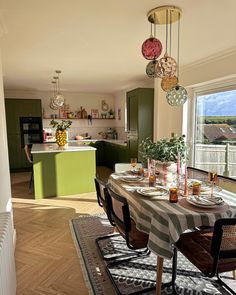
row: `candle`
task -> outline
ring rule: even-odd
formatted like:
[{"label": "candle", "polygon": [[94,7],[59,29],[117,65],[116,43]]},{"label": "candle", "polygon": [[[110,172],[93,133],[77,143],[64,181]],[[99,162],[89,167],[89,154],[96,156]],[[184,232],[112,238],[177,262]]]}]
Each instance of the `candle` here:
[{"label": "candle", "polygon": [[148,163],[148,178],[150,175],[150,159],[149,158],[147,159]]},{"label": "candle", "polygon": [[179,186],[180,178],[179,180],[180,174],[180,156],[178,152],[177,157],[177,173],[176,178],[177,188],[179,192]]},{"label": "candle", "polygon": [[188,194],[188,175],[187,166],[185,163],[185,170],[184,185],[184,196],[186,196],[187,198]]}]

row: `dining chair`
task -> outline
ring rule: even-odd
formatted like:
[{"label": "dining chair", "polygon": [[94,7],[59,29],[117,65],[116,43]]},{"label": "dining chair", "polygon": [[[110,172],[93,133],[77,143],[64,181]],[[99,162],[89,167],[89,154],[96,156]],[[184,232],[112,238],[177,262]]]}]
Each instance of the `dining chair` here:
[{"label": "dining chair", "polygon": [[219,175],[218,178],[218,184],[221,188],[231,192],[236,193],[236,179],[229,177]]},{"label": "dining chair", "polygon": [[34,179],[33,166],[32,167],[33,162],[33,158],[31,153],[32,145],[33,144],[26,144],[24,148],[25,154],[28,161],[31,165],[31,174],[29,184],[29,188],[30,192],[32,191]]},{"label": "dining chair", "polygon": [[[113,223],[111,218],[110,207],[108,203],[111,200],[107,198],[106,189],[106,184],[102,179],[96,178],[93,180],[95,181],[95,185],[97,200],[99,206],[103,208],[111,225],[114,226],[114,223]],[[99,241],[112,238],[119,235],[119,233],[117,233],[113,232],[113,233],[96,238],[96,240],[95,241],[101,255],[104,260],[109,260],[112,258],[106,257],[106,256],[103,252],[100,246]]]},{"label": "dining chair", "polygon": [[[129,163],[115,163],[114,168],[115,173],[120,173],[128,171],[132,169],[131,164]],[[137,163],[136,167],[134,168],[142,168],[142,163]]]},{"label": "dining chair", "polygon": [[[116,227],[121,236],[125,239],[128,248],[135,251],[137,255],[126,259],[126,262],[138,257],[142,257],[149,256],[150,252],[147,247],[149,235],[143,232],[142,232],[137,229],[135,221],[131,218],[130,214],[129,205],[126,198],[118,194],[108,185],[106,193],[107,195],[107,199],[110,199],[108,203],[110,207],[110,210],[112,222]],[[121,294],[117,287],[116,282],[112,275],[110,273],[109,268],[113,268],[113,267],[124,263],[124,260],[120,260],[107,264],[106,268],[112,282],[118,294]],[[155,286],[145,288],[142,292],[131,293],[134,294],[139,294],[150,291],[155,289]]]},{"label": "dining chair", "polygon": [[187,169],[188,174],[188,178],[192,179],[196,179],[202,181],[208,181],[208,171],[200,169],[193,167],[188,166]]},{"label": "dining chair", "polygon": [[214,228],[210,229],[185,233],[181,235],[179,239],[175,244],[175,248],[173,260],[172,279],[173,294],[177,294],[175,289],[175,285],[177,266],[177,250],[179,251],[193,264],[206,276],[212,278],[216,275],[218,284],[226,288],[230,292],[235,295],[235,290],[232,290],[220,277],[220,273],[232,271],[236,269],[236,218],[223,218],[216,221],[214,225]]}]

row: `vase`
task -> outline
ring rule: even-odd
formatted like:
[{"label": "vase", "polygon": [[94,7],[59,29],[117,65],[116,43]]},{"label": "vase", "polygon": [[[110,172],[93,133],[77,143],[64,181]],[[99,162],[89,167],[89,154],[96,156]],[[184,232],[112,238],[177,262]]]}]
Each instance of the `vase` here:
[{"label": "vase", "polygon": [[159,175],[158,176],[160,184],[167,185],[176,181],[177,165],[176,163],[172,162],[164,162],[156,161],[156,170],[157,170]]},{"label": "vase", "polygon": [[66,130],[60,131],[62,130],[57,130],[56,133],[56,143],[57,143],[59,147],[63,147],[67,142],[67,134]]}]

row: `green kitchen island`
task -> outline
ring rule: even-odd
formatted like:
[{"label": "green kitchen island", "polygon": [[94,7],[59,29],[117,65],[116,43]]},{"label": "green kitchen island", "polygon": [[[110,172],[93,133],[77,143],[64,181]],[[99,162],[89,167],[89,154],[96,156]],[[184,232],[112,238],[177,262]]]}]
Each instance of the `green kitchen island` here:
[{"label": "green kitchen island", "polygon": [[34,183],[35,199],[72,195],[93,192],[95,191],[94,180],[96,172],[96,167],[95,154],[96,148],[88,146],[81,146],[76,143],[69,143],[63,148],[59,148],[57,144],[34,144],[32,148],[33,161]]}]

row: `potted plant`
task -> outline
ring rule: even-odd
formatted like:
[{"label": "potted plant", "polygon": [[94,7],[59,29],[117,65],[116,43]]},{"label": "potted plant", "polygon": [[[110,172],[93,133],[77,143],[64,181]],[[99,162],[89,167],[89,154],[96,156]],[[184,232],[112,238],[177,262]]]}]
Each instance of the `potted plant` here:
[{"label": "potted plant", "polygon": [[158,171],[160,180],[166,183],[174,181],[177,170],[177,163],[178,161],[183,163],[186,159],[187,150],[187,146],[184,140],[185,135],[179,136],[174,135],[169,139],[161,139],[154,142],[148,138],[142,141],[140,145],[140,154],[143,162],[147,162],[148,159],[155,160],[156,168]]},{"label": "potted plant", "polygon": [[63,120],[60,122],[53,120],[51,120],[50,125],[54,128],[56,128],[56,141],[58,145],[58,146],[63,147],[67,142],[67,132],[66,132],[68,128],[70,128],[72,121],[68,120]]}]

